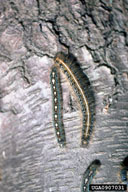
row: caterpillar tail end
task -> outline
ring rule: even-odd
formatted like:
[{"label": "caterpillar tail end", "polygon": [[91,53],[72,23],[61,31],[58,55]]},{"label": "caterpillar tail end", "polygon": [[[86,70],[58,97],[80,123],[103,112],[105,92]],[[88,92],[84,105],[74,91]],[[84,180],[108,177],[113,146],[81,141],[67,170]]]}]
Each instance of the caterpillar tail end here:
[{"label": "caterpillar tail end", "polygon": [[88,147],[89,141],[89,136],[83,138],[82,136],[81,141],[81,147],[85,148]]},{"label": "caterpillar tail end", "polygon": [[58,141],[60,147],[63,148],[66,146],[66,140],[62,140]]},{"label": "caterpillar tail end", "polygon": [[81,142],[81,147],[85,148],[86,147],[88,146],[88,142],[85,140]]},{"label": "caterpillar tail end", "polygon": [[62,149],[63,148],[66,146],[66,142],[62,142],[64,143],[59,143],[59,145]]}]

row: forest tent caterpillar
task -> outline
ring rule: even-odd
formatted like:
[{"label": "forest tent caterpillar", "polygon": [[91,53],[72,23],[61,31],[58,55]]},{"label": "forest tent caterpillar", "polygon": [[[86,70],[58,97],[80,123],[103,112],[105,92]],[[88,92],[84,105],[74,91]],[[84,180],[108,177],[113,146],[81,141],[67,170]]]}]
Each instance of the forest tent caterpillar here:
[{"label": "forest tent caterpillar", "polygon": [[128,156],[126,156],[121,164],[122,167],[120,173],[121,178],[122,182],[126,183],[128,187]]},{"label": "forest tent caterpillar", "polygon": [[98,168],[100,167],[101,163],[100,161],[96,159],[96,160],[93,161],[86,170],[83,175],[82,186],[81,192],[89,192],[89,186],[92,180],[95,175]]},{"label": "forest tent caterpillar", "polygon": [[66,142],[65,134],[64,130],[63,121],[62,112],[63,106],[62,91],[60,81],[60,77],[58,72],[58,68],[55,66],[53,66],[51,71],[50,78],[52,91],[53,103],[52,101],[53,105],[53,117],[54,127],[55,129],[58,142],[61,145],[59,146],[64,146]]},{"label": "forest tent caterpillar", "polygon": [[63,53],[58,53],[55,58],[55,65],[58,66],[59,66],[62,71],[67,77],[76,94],[81,106],[82,115],[83,119],[83,124],[81,142],[82,146],[87,145],[90,137],[90,135],[92,128],[94,117],[95,109],[94,111],[95,105],[94,96],[92,91],[88,77],[84,74],[75,58],[72,54],[68,55],[66,55]]}]

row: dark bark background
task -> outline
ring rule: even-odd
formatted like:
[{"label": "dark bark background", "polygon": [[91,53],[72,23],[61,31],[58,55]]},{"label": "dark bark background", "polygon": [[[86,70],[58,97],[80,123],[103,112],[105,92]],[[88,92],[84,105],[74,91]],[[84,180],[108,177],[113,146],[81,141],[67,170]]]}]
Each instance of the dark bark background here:
[{"label": "dark bark background", "polygon": [[[99,159],[102,164],[95,177],[92,183],[123,183],[120,178],[121,163],[128,154],[128,49],[128,0],[0,0],[0,175],[1,179],[0,184],[0,192],[81,192],[81,187],[82,175],[90,163],[95,159]],[[95,94],[96,102],[96,121],[90,143],[88,148],[80,148],[81,121],[80,110],[75,98],[69,88],[69,85],[61,73],[64,99],[64,123],[67,139],[67,148],[60,148],[57,143],[52,122],[52,100],[49,76],[54,56],[59,51],[70,52],[75,55],[79,62],[81,67],[89,78]]]}]

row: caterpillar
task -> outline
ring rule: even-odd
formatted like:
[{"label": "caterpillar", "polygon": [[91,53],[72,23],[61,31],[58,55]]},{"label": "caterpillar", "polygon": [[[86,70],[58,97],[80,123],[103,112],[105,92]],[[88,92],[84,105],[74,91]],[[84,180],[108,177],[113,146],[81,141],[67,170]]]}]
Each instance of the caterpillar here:
[{"label": "caterpillar", "polygon": [[63,123],[62,111],[63,107],[62,90],[61,88],[59,72],[58,73],[58,68],[55,66],[53,66],[51,72],[50,77],[50,81],[52,90],[53,106],[53,117],[54,127],[55,129],[58,142],[61,145],[59,146],[64,146],[66,142],[65,133]]},{"label": "caterpillar", "polygon": [[[88,144],[92,130],[94,120],[95,112],[95,100],[94,96],[88,77],[84,74],[79,65],[75,57],[71,54],[67,55],[61,52],[55,56],[54,61],[55,63],[52,69],[50,77],[51,81],[50,81],[52,89],[53,103],[53,119],[54,125],[56,132],[57,138],[59,143],[63,145],[66,143],[65,133],[64,131],[62,113],[63,104],[62,97],[62,91],[60,82],[59,71],[61,70],[66,76],[70,83],[70,84],[74,91],[79,101],[81,107],[82,115],[82,120],[83,122],[82,127],[81,146],[85,146]],[[56,104],[58,105],[55,105],[55,99],[56,100]]]},{"label": "caterpillar", "polygon": [[86,170],[83,175],[82,184],[81,192],[89,192],[89,186],[92,180],[95,175],[97,170],[100,166],[101,164],[100,160],[97,160],[97,159],[93,161]]},{"label": "caterpillar", "polygon": [[128,156],[126,156],[121,164],[122,167],[120,173],[121,178],[122,182],[125,182],[128,186]]},{"label": "caterpillar", "polygon": [[92,130],[94,120],[95,110],[95,100],[93,92],[88,78],[83,72],[80,67],[75,57],[71,54],[67,55],[61,52],[56,54],[54,61],[55,61],[55,65],[65,74],[70,83],[70,84],[74,91],[80,103],[82,114],[82,119],[83,123],[82,127],[81,146],[85,146],[88,144]]}]

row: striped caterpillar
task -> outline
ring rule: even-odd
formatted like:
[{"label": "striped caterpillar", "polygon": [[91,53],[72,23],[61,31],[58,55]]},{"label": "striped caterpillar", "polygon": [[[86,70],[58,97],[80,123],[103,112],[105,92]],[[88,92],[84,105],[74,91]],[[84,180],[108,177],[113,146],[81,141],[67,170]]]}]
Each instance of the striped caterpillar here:
[{"label": "striped caterpillar", "polygon": [[86,170],[83,175],[82,186],[81,192],[89,192],[89,186],[92,180],[95,175],[98,168],[100,167],[101,163],[100,161],[96,159],[96,160],[93,161]]},{"label": "striped caterpillar", "polygon": [[63,124],[62,111],[63,107],[62,92],[60,81],[60,78],[57,67],[55,66],[54,65],[51,71],[50,77],[52,88],[53,105],[53,109],[54,111],[53,116],[53,120],[56,133],[57,139],[58,139],[58,143],[62,146],[64,146],[66,141],[65,136],[64,128]]},{"label": "striped caterpillar", "polygon": [[[64,144],[66,141],[65,136],[63,136],[64,132],[63,126],[61,126],[62,122],[62,115],[60,115],[62,112],[62,99],[60,91],[61,88],[60,81],[56,81],[60,77],[57,77],[60,70],[65,74],[70,83],[70,84],[74,91],[77,97],[81,107],[83,124],[82,129],[81,144],[82,146],[86,146],[88,144],[93,125],[95,109],[95,102],[93,92],[91,88],[90,83],[88,78],[83,72],[74,56],[70,54],[69,55],[65,55],[65,54],[61,52],[62,53],[57,53],[54,60],[55,61],[54,68],[52,69],[51,76],[51,80],[52,92],[54,91],[52,87],[56,84],[57,87],[58,85],[58,89],[56,89],[57,95],[52,94],[53,96],[53,101],[54,101],[56,97],[57,98],[57,102],[58,108],[57,113],[53,110],[53,113],[54,117],[53,116],[54,126],[56,130],[55,123],[55,116],[57,115],[58,126],[60,123],[60,125],[59,129],[61,133],[59,135],[61,141],[62,139]],[[53,73],[53,69],[57,69],[56,70],[56,72],[54,78],[52,74]],[[53,102],[53,108],[54,110],[55,106],[55,103]],[[60,141],[58,140],[59,143],[63,143]],[[56,82],[53,85],[53,82],[54,81]]]}]

